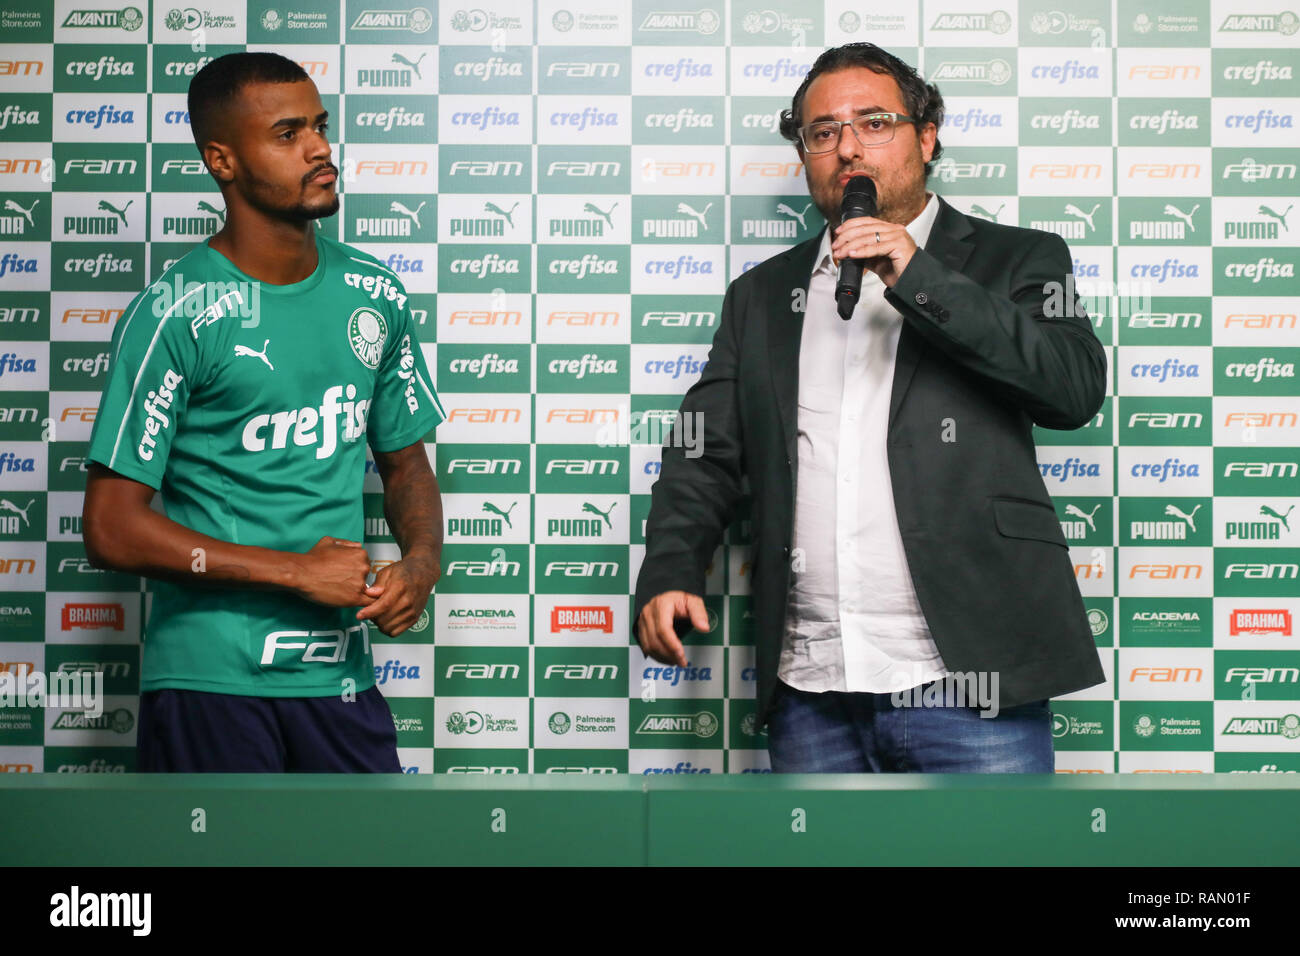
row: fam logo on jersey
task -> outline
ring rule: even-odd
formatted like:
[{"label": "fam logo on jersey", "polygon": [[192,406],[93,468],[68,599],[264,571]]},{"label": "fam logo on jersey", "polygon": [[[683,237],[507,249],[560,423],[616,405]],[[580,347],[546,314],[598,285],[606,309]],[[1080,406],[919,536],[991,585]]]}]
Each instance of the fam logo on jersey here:
[{"label": "fam logo on jersey", "polygon": [[275,666],[275,657],[278,651],[304,652],[296,658],[291,653],[290,660],[295,662],[336,664],[349,659],[349,651],[354,637],[361,637],[362,656],[370,653],[370,643],[368,629],[364,622],[345,629],[301,630],[280,630],[266,634],[260,663],[263,668]]},{"label": "fam logo on jersey", "polygon": [[350,317],[347,329],[349,343],[354,353],[360,361],[370,369],[377,369],[383,353],[383,349],[388,333],[387,325],[383,316],[375,310],[367,307],[362,307],[355,310]]}]

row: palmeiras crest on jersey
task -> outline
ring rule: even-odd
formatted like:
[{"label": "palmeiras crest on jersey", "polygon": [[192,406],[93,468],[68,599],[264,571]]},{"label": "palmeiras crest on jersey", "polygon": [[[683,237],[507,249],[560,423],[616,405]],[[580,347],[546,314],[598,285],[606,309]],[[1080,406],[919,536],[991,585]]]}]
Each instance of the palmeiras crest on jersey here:
[{"label": "palmeiras crest on jersey", "polygon": [[386,321],[380,313],[371,308],[362,307],[355,310],[349,319],[347,331],[349,343],[354,353],[361,362],[372,370],[378,367],[388,333]]}]

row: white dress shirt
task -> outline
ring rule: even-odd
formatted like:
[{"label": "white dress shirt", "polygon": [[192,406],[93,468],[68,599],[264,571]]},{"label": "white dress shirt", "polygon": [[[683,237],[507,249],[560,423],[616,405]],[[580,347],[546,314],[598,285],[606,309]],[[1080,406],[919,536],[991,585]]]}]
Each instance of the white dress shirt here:
[{"label": "white dress shirt", "polygon": [[[910,688],[948,674],[919,606],[898,527],[886,450],[886,437],[897,346],[903,318],[884,298],[885,284],[873,273],[865,270],[859,302],[849,322],[839,317],[833,292],[839,272],[830,255],[830,229],[824,234],[808,290],[799,355],[797,438],[798,465],[791,584],[778,675],[787,685],[806,691],[890,692]],[[906,228],[919,247],[926,243],[939,206],[933,193],[923,211]]]}]

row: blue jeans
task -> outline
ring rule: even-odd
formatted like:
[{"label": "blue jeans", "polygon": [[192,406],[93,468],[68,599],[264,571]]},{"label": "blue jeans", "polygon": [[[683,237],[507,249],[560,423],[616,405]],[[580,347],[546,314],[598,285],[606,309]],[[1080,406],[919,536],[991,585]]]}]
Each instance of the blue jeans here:
[{"label": "blue jeans", "polygon": [[1053,773],[1054,763],[1051,710],[1046,699],[1000,710],[996,717],[985,718],[973,707],[895,707],[889,693],[803,692],[778,681],[775,704],[769,723],[769,752],[773,772],[795,773],[906,772],[947,773]]}]

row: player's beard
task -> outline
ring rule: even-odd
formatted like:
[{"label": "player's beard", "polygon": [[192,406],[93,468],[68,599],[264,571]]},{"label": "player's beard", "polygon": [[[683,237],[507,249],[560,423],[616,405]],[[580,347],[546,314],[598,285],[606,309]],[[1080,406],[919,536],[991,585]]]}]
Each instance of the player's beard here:
[{"label": "player's beard", "polygon": [[[247,202],[257,210],[270,217],[297,222],[302,222],[335,215],[340,207],[340,200],[336,187],[328,199],[323,196],[315,202],[307,202],[306,197],[308,191],[318,188],[301,181],[295,187],[260,178],[250,171],[239,184],[241,193]],[[318,175],[322,170],[312,171],[311,176]]]}]

